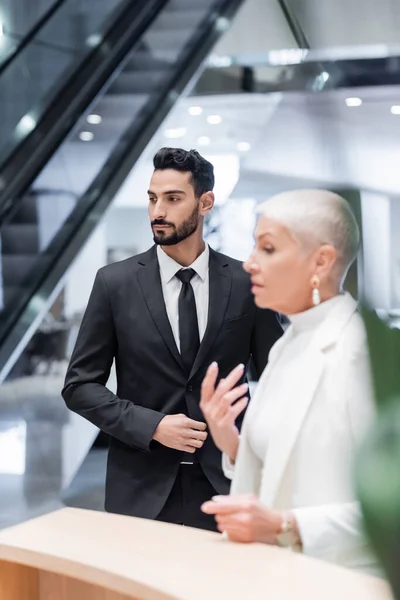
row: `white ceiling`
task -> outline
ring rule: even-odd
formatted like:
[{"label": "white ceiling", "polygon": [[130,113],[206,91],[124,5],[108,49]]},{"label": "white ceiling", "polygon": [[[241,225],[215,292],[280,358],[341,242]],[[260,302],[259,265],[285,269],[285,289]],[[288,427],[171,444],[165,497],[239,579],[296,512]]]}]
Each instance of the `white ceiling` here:
[{"label": "white ceiling", "polygon": [[370,44],[394,44],[400,42],[400,3],[396,0],[287,0],[288,4],[294,13],[308,40],[311,47],[316,48]]},{"label": "white ceiling", "polygon": [[[114,201],[114,206],[144,206],[147,202],[146,192],[152,169],[152,157],[159,148],[165,145],[196,149],[216,162],[216,176],[221,185],[223,200],[239,179],[232,197],[264,198],[278,189],[324,184],[332,187],[342,185],[352,186],[394,194],[400,194],[398,167],[400,160],[400,115],[391,114],[391,106],[400,104],[400,89],[392,87],[348,91],[344,90],[319,93],[247,94],[184,98],[177,103],[162,126],[151,141]],[[36,183],[36,187],[69,189],[79,194],[85,191],[107,155],[105,148],[114,144],[117,140],[107,142],[101,134],[102,127],[107,127],[107,114],[102,123],[92,127],[95,137],[93,142],[70,141],[53,159]],[[361,106],[349,108],[345,99],[356,94],[363,100]],[[193,106],[201,106],[202,114],[193,117],[188,111]],[[207,117],[218,114],[222,121],[218,124],[207,123]],[[247,152],[239,150],[237,144],[245,142],[250,146]],[[171,128],[181,137],[172,138],[166,137]],[[209,145],[200,145],[204,137],[209,139]]]},{"label": "white ceiling", "polygon": [[[224,157],[236,156],[240,165],[240,177],[232,197],[252,197],[260,199],[281,189],[314,185],[338,186],[344,185],[376,190],[391,194],[400,194],[400,179],[398,175],[398,165],[400,161],[400,115],[391,114],[391,106],[400,104],[400,89],[388,88],[358,90],[363,103],[358,107],[347,107],[346,98],[356,96],[354,92],[343,90],[318,94],[293,93],[262,95],[244,95],[193,97],[180,100],[152,140],[115,201],[115,205],[140,205],[146,202],[147,183],[151,173],[151,158],[159,148],[166,145],[197,149],[206,156],[221,157],[218,171],[221,177],[229,178],[229,164],[224,170]],[[213,126],[206,121],[209,115],[220,115],[221,123]],[[188,109],[199,105],[203,110],[201,115],[191,116]],[[236,150],[239,142],[246,142],[251,146],[248,152]],[[171,139],[165,136],[170,128],[182,137]],[[203,147],[199,143],[204,136],[210,139],[209,145]]]},{"label": "white ceiling", "polygon": [[[295,19],[306,37],[311,49],[341,48],[349,48],[357,46],[394,46],[400,42],[400,3],[396,0],[285,0]],[[287,21],[277,0],[246,0],[237,14],[230,29],[218,43],[212,53],[221,56],[233,56],[238,57],[248,54],[265,54],[271,50],[296,48],[297,45]]]}]

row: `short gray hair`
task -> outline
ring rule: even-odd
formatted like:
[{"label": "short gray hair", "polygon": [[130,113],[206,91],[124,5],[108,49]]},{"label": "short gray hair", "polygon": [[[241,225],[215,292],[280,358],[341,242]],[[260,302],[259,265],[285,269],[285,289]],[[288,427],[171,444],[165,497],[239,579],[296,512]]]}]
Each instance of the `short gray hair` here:
[{"label": "short gray hair", "polygon": [[276,195],[259,206],[258,212],[288,228],[294,238],[302,246],[308,250],[323,244],[329,244],[336,249],[338,256],[335,273],[341,280],[346,275],[349,268],[356,258],[360,243],[360,233],[355,216],[348,202],[338,194],[325,190],[313,189],[309,190],[305,189],[286,192]]}]

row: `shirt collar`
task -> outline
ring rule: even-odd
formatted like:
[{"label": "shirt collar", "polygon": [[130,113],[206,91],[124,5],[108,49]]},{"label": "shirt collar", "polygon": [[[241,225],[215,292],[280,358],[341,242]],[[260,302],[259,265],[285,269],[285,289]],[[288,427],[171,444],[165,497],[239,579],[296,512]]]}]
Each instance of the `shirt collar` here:
[{"label": "shirt collar", "polygon": [[[169,283],[180,269],[184,268],[180,264],[166,254],[158,244],[157,249],[157,254],[162,281],[165,283]],[[209,264],[209,247],[207,243],[205,245],[205,249],[202,253],[188,268],[192,268],[201,279],[204,282],[207,276]]]}]

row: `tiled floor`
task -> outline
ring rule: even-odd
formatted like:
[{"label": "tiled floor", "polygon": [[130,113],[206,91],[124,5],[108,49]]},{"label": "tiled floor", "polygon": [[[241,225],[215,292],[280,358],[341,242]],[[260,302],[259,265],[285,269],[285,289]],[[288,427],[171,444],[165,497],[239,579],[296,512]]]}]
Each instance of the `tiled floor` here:
[{"label": "tiled floor", "polygon": [[106,451],[102,449],[95,449],[87,455],[98,432],[92,425],[68,411],[60,395],[63,380],[63,376],[42,376],[14,380],[4,383],[0,388],[0,529],[61,507],[65,504],[101,510],[104,502],[104,487]]},{"label": "tiled floor", "polygon": [[[65,376],[61,375],[40,376],[11,380],[0,386],[0,528],[10,526],[66,505],[103,511],[106,462],[106,449],[95,447],[90,451],[99,431],[88,422],[67,410],[60,394]],[[111,390],[116,385],[111,381]]]}]

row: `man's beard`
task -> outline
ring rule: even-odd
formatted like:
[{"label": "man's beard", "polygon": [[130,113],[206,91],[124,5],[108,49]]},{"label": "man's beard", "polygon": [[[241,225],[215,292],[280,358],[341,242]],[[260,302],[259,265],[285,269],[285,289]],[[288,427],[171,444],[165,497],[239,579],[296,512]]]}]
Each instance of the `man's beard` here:
[{"label": "man's beard", "polygon": [[167,231],[153,231],[153,235],[154,243],[158,245],[169,246],[175,245],[185,240],[193,234],[198,229],[199,219],[198,208],[196,207],[190,216],[178,227],[177,227],[172,223],[160,219],[156,219],[151,222],[152,227],[155,225],[167,225],[171,227],[171,232]]}]

